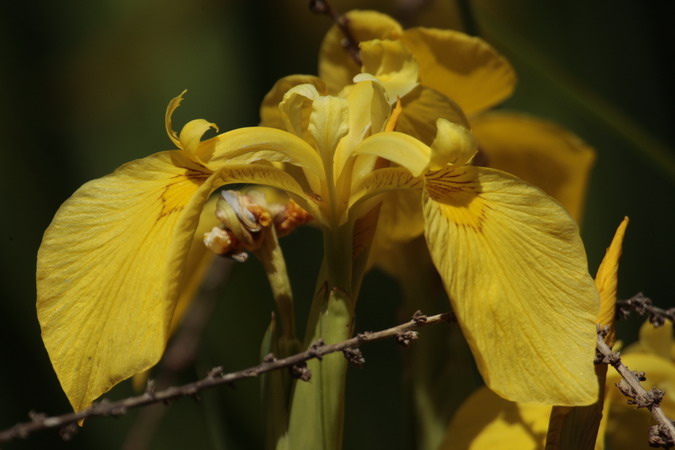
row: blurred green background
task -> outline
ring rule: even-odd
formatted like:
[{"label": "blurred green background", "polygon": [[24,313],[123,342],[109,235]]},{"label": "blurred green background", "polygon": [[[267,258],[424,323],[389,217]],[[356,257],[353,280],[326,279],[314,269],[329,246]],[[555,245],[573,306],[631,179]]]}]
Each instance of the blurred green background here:
[{"label": "blurred green background", "polygon": [[[173,147],[164,131],[164,111],[169,100],[186,88],[190,91],[174,118],[176,124],[201,117],[217,123],[222,131],[257,124],[260,99],[278,78],[291,73],[316,73],[318,44],[330,24],[328,18],[311,15],[305,1],[166,0],[112,0],[56,2],[39,1],[31,3],[5,2],[0,18],[1,152],[5,169],[0,179],[3,212],[0,227],[1,256],[0,349],[0,430],[26,419],[29,409],[54,414],[70,410],[41,343],[35,312],[34,267],[41,236],[59,205],[85,181],[107,174],[126,161]],[[598,150],[582,228],[592,274],[595,270],[623,215],[631,217],[620,272],[620,298],[642,291],[663,307],[674,306],[675,152],[672,29],[665,3],[622,1],[539,2],[535,0],[413,1],[332,1],[337,10],[378,9],[396,16],[405,24],[464,29],[481,35],[511,59],[520,78],[516,94],[503,106],[554,120],[575,132]],[[412,448],[411,415],[401,376],[402,350],[389,343],[377,343],[365,349],[367,365],[349,375],[345,448]],[[257,381],[249,381],[203,394],[201,401],[182,400],[168,408],[150,448],[235,449],[259,448],[263,442]],[[259,343],[273,308],[268,292],[250,288],[266,284],[260,267],[253,259],[235,267],[207,327],[195,366],[181,375],[181,381],[193,380],[217,364],[230,371],[257,363]],[[67,444],[51,430],[6,448],[120,449],[139,413],[135,411],[122,418],[92,420]],[[376,272],[367,277],[357,315],[357,330],[384,328],[397,322],[400,296],[392,280]],[[309,228],[286,238],[284,245],[300,308],[307,306],[320,256],[320,238]],[[635,340],[638,319],[621,324],[620,335],[626,341]],[[129,382],[112,391],[111,399],[132,394]]]}]

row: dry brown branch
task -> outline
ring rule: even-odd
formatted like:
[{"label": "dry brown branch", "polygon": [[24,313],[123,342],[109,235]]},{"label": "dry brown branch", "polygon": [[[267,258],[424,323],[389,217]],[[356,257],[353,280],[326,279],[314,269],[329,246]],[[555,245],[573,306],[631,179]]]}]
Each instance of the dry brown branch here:
[{"label": "dry brown branch", "polygon": [[359,49],[359,42],[355,38],[349,27],[349,20],[345,15],[337,13],[335,9],[330,4],[328,0],[310,0],[309,7],[312,12],[318,14],[322,14],[330,17],[339,28],[344,35],[343,48],[347,51],[358,66],[361,66],[362,62]]},{"label": "dry brown branch", "polygon": [[[315,358],[319,359],[328,354],[356,348],[365,343],[412,334],[416,334],[417,329],[431,324],[454,321],[454,315],[450,312],[429,316],[417,312],[410,321],[381,331],[360,333],[352,338],[335,344],[327,345],[320,341],[316,342],[306,351],[279,360],[272,355],[267,355],[259,365],[235,372],[224,374],[221,367],[212,368],[205,378],[185,385],[172,387],[159,391],[154,391],[154,383],[149,382],[145,394],[113,402],[105,400],[96,403],[91,407],[80,412],[48,417],[44,414],[30,413],[31,421],[17,424],[10,428],[0,432],[0,444],[20,438],[25,438],[37,431],[56,428],[60,428],[63,437],[67,438],[76,431],[76,424],[79,420],[123,415],[130,409],[162,402],[166,403],[184,397],[195,397],[202,391],[243,379],[256,377],[264,373],[288,367],[296,377],[306,381],[312,376],[306,365],[306,361]],[[347,352],[346,356],[351,362],[357,359],[361,365],[364,358],[355,357],[353,352]]]},{"label": "dry brown branch", "polygon": [[634,310],[639,316],[649,315],[649,322],[656,327],[663,325],[667,319],[675,323],[675,308],[671,308],[667,310],[654,306],[651,299],[645,296],[640,292],[628,299],[617,301],[617,316],[621,319],[626,319]]},{"label": "dry brown branch", "polygon": [[656,388],[646,391],[639,382],[645,380],[645,374],[629,370],[621,361],[619,354],[612,351],[604,340],[603,333],[599,332],[597,339],[597,350],[602,356],[602,362],[613,366],[623,379],[617,385],[622,394],[627,397],[629,404],[648,409],[659,424],[649,429],[649,446],[669,448],[675,445],[675,427],[672,422],[665,414],[660,406],[660,402],[664,395],[663,391]]}]

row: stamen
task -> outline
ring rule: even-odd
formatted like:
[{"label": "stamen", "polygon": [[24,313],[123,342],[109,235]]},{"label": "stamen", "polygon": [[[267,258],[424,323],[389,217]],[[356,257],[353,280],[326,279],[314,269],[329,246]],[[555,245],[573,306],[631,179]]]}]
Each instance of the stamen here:
[{"label": "stamen", "polygon": [[397,99],[396,104],[387,122],[385,129],[386,132],[394,131],[397,124],[398,119],[402,111],[402,106],[400,101],[400,97]]}]

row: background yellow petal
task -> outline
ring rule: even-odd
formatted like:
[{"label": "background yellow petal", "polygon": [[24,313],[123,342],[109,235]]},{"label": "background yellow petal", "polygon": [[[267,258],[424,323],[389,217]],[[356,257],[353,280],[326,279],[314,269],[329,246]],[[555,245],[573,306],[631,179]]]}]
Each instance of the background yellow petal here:
[{"label": "background yellow petal", "polygon": [[270,91],[267,93],[262,102],[260,110],[261,125],[267,127],[286,129],[279,106],[287,92],[294,87],[303,84],[310,84],[314,86],[321,95],[325,94],[326,90],[324,82],[315,76],[309,75],[292,75],[284,77],[277,81]]},{"label": "background yellow petal", "polygon": [[[354,76],[361,72],[361,68],[354,61],[342,45],[344,36],[338,27],[333,25],[327,33],[322,42],[319,55],[319,77],[324,80],[330,93],[336,94],[345,86],[351,83]],[[373,11],[355,11],[347,12],[346,16],[349,22],[349,27],[355,39],[360,42],[376,39],[388,39],[393,33],[402,31],[400,25],[392,18],[384,14]]]},{"label": "background yellow petal", "polygon": [[162,354],[167,338],[186,258],[201,206],[209,193],[203,190],[209,173],[176,167],[171,159],[176,152],[163,152],[124,165],[112,174],[85,184],[60,208],[46,232],[38,254],[37,277],[37,308],[44,342],[62,386],[75,410],[81,410],[117,383],[154,365]]},{"label": "background yellow petal", "polygon": [[598,391],[594,368],[596,329],[595,321],[599,306],[598,294],[586,266],[586,255],[575,224],[559,204],[539,190],[508,174],[491,169],[461,166],[427,174],[424,199],[425,235],[434,263],[438,269],[483,378],[491,389],[509,400],[564,405],[590,404],[596,400]]},{"label": "background yellow petal", "polygon": [[517,403],[504,400],[484,386],[475,392],[460,406],[448,428],[444,442],[440,447],[441,450],[478,450],[489,449],[512,450],[528,450],[543,449],[551,406]]},{"label": "background yellow petal", "polygon": [[425,28],[413,28],[404,31],[400,38],[413,54],[419,65],[419,69],[421,84],[436,90],[457,102],[469,117],[496,105],[511,95],[515,86],[516,78],[515,73],[510,63],[483,40],[456,31]]},{"label": "background yellow petal", "polygon": [[672,360],[673,336],[673,326],[671,320],[666,320],[663,325],[659,327],[655,327],[647,319],[640,328],[639,336],[640,336],[639,342],[626,348],[624,352],[632,353],[634,352],[649,353],[659,356],[667,360]]},{"label": "background yellow petal", "polygon": [[491,167],[511,173],[540,188],[558,200],[579,223],[582,215],[589,173],[595,158],[595,154],[592,148],[568,131],[553,123],[521,114],[505,112],[483,114],[471,122],[473,132]]},{"label": "background yellow petal", "polygon": [[430,146],[437,134],[436,124],[437,118],[442,118],[465,127],[469,129],[469,124],[460,107],[452,100],[430,88],[419,86],[406,95],[401,101],[403,109],[398,119],[396,130],[417,138],[426,144]]},{"label": "background yellow petal", "polygon": [[390,103],[395,103],[398,97],[402,98],[418,85],[418,77],[419,67],[412,55],[403,44],[397,41],[377,39],[360,43],[362,63],[362,72],[375,75],[384,87]]}]

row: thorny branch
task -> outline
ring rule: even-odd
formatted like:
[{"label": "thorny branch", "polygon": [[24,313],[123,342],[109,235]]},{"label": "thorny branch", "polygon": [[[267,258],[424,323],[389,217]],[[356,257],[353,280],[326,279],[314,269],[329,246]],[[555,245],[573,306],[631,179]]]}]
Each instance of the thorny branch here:
[{"label": "thorny branch", "polygon": [[659,405],[665,393],[656,387],[647,392],[639,382],[646,380],[644,372],[631,371],[622,363],[618,353],[612,351],[604,340],[603,332],[599,330],[596,346],[601,362],[612,365],[623,378],[617,385],[622,394],[627,397],[629,404],[648,409],[658,423],[649,429],[649,444],[653,447],[670,448],[675,445],[675,427],[673,423],[665,414]]},{"label": "thorny branch", "polygon": [[417,337],[417,329],[425,326],[442,322],[451,322],[455,320],[454,314],[450,312],[429,316],[416,312],[411,321],[381,331],[359,333],[355,337],[335,344],[327,345],[321,340],[315,343],[306,351],[278,360],[271,354],[266,356],[260,365],[234,372],[224,374],[221,366],[210,370],[206,377],[193,383],[172,387],[159,391],[154,391],[154,382],[149,382],[144,394],[113,402],[105,400],[96,403],[91,407],[80,412],[48,417],[46,415],[33,412],[29,413],[31,421],[17,424],[10,428],[0,432],[0,443],[8,442],[18,438],[25,438],[37,431],[56,428],[60,428],[62,437],[68,440],[77,430],[77,421],[98,417],[122,416],[130,409],[162,402],[166,404],[175,399],[186,397],[197,397],[201,391],[243,379],[256,377],[265,373],[287,367],[298,378],[308,382],[312,374],[306,366],[306,361],[314,358],[319,359],[328,354],[342,351],[349,361],[359,366],[364,363],[363,355],[356,349],[362,344],[393,337],[406,344]]},{"label": "thorny branch", "polygon": [[621,319],[626,319],[632,311],[634,311],[641,316],[649,315],[649,320],[652,325],[656,327],[662,326],[667,319],[675,323],[675,308],[671,308],[667,310],[652,305],[652,300],[645,296],[640,292],[628,299],[617,301],[617,317]]},{"label": "thorny branch", "polygon": [[359,50],[359,42],[354,36],[349,26],[349,20],[345,15],[337,13],[330,4],[328,0],[310,0],[309,5],[310,10],[316,14],[324,14],[331,18],[335,24],[339,27],[344,36],[342,44],[344,48],[350,55],[354,61],[359,66],[361,66],[362,62]]}]

